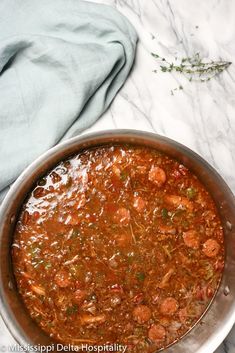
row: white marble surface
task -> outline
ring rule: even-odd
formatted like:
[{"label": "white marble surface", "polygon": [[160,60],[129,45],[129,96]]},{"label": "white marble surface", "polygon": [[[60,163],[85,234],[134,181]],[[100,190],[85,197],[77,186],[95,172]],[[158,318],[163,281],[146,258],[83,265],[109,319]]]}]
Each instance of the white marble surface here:
[{"label": "white marble surface", "polygon": [[[140,38],[135,65],[127,82],[116,98],[111,107],[89,131],[93,131],[114,128],[129,128],[150,131],[173,138],[189,147],[198,153],[214,166],[224,178],[235,194],[235,178],[233,173],[235,165],[235,0],[209,0],[205,1],[185,0],[99,0],[102,2],[116,7],[131,20],[138,32]],[[155,75],[152,70],[160,68],[150,53],[156,52],[170,60],[176,55],[180,57],[191,56],[197,52],[201,53],[202,57],[209,59],[223,59],[234,62],[227,72],[222,73],[219,77],[207,83],[188,82],[185,78],[179,75],[159,72]],[[215,353],[235,353],[235,326],[225,341]],[[8,345],[14,342],[1,320],[0,323],[0,345]],[[171,96],[171,90],[183,85],[183,90],[177,90]]]}]

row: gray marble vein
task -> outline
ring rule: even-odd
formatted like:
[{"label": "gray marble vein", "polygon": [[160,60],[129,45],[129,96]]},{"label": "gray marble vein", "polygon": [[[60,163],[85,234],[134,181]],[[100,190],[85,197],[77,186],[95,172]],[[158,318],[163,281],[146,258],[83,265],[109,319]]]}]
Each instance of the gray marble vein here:
[{"label": "gray marble vein", "polygon": [[[210,0],[204,1],[182,0],[100,0],[98,1],[115,7],[130,19],[138,31],[140,39],[137,51],[136,61],[131,74],[110,108],[93,127],[86,132],[108,129],[129,128],[155,132],[172,138],[184,144],[198,153],[214,166],[227,182],[231,189],[235,192],[235,178],[233,173],[235,164],[235,22],[235,0]],[[229,69],[218,77],[206,83],[196,82],[189,82],[187,78],[175,73],[164,73],[159,70],[159,65],[150,53],[155,52],[171,61],[176,57],[180,58],[193,55],[198,51],[204,59],[222,59],[234,62]],[[216,353],[235,353],[235,326],[226,339],[216,351]],[[11,345],[14,341],[0,320],[0,344]],[[158,73],[152,73],[156,68]],[[179,90],[180,85],[183,89]]]}]

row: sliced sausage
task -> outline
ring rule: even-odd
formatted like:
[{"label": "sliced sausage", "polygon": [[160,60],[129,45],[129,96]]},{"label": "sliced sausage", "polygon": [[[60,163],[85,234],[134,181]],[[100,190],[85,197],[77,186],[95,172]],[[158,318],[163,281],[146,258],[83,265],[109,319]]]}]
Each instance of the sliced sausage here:
[{"label": "sliced sausage", "polygon": [[166,195],[164,199],[166,203],[174,207],[179,208],[185,209],[186,208],[190,211],[192,211],[194,207],[193,204],[193,202],[189,201],[186,197],[182,197],[177,195]]},{"label": "sliced sausage", "polygon": [[166,331],[164,327],[162,325],[158,324],[153,324],[150,328],[148,332],[148,337],[151,341],[155,343],[160,343],[158,342],[164,340],[166,335]]},{"label": "sliced sausage", "polygon": [[203,250],[202,250],[204,254],[208,257],[214,257],[218,255],[220,248],[220,246],[216,240],[212,239],[208,239],[203,245]]},{"label": "sliced sausage", "polygon": [[164,315],[173,315],[178,309],[178,304],[177,300],[172,297],[167,297],[169,298],[164,299],[160,307],[160,312]]},{"label": "sliced sausage", "polygon": [[198,249],[200,244],[199,238],[197,232],[194,230],[190,230],[183,233],[183,239],[186,246],[194,249]]},{"label": "sliced sausage", "polygon": [[149,172],[148,179],[152,182],[159,187],[163,186],[166,181],[166,175],[165,171],[161,168],[156,166],[155,168],[153,165]]},{"label": "sliced sausage", "polygon": [[148,321],[151,317],[151,311],[148,306],[143,305],[139,305],[133,310],[133,314],[134,320],[138,322],[140,324],[142,324]]}]

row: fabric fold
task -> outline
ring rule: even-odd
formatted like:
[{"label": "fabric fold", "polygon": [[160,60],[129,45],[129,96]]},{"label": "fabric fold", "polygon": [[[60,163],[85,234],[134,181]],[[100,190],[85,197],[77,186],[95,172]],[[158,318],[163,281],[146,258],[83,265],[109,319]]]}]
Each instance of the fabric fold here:
[{"label": "fabric fold", "polygon": [[137,37],[135,30],[128,20],[116,10],[110,6],[77,0],[23,0],[2,0],[0,6],[0,192],[13,182],[24,168],[42,153],[60,141],[66,139],[79,133],[94,123],[108,107],[128,76],[134,60]]}]

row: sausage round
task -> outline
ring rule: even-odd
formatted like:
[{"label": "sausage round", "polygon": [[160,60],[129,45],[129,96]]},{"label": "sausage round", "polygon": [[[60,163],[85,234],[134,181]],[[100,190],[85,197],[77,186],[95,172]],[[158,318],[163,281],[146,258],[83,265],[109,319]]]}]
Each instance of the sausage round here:
[{"label": "sausage round", "polygon": [[220,246],[216,240],[212,239],[208,239],[203,245],[203,250],[202,250],[204,254],[208,257],[216,257],[219,252]]},{"label": "sausage round", "polygon": [[166,335],[166,331],[164,327],[162,325],[158,324],[155,324],[151,326],[148,332],[148,337],[152,342],[157,343],[162,340],[164,340]]},{"label": "sausage round", "polygon": [[133,310],[133,314],[134,320],[138,322],[140,324],[142,324],[148,321],[151,317],[151,311],[148,306],[143,305],[139,305]]},{"label": "sausage round", "polygon": [[178,304],[177,300],[172,297],[167,297],[169,298],[164,299],[160,306],[160,312],[164,315],[173,315],[178,309]]}]

